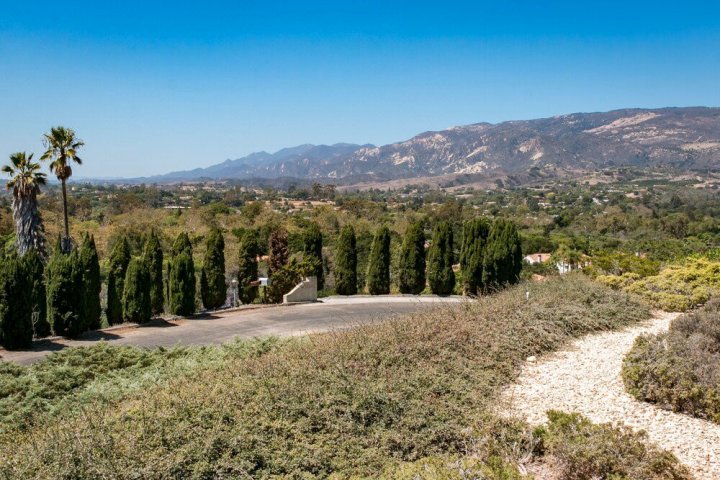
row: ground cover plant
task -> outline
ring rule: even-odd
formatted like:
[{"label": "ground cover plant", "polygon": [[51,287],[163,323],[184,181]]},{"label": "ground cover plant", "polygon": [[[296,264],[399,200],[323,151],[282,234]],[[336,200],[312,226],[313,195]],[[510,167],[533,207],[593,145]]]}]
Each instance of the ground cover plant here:
[{"label": "ground cover plant", "polygon": [[637,339],[632,349],[625,358],[622,373],[627,390],[639,400],[652,402],[673,410],[720,423],[720,301],[712,300],[703,309],[680,317],[673,321],[668,332],[652,336],[644,336]]},{"label": "ground cover plant", "polygon": [[[423,463],[424,459],[459,457],[476,460],[488,478],[522,478],[514,465],[534,452],[542,437],[524,426],[497,419],[492,410],[502,386],[513,380],[520,363],[528,356],[557,348],[571,337],[598,330],[618,327],[649,317],[649,310],[620,292],[614,292],[582,276],[574,275],[528,286],[531,299],[527,300],[524,285],[460,306],[442,308],[345,331],[298,338],[258,355],[226,358],[208,367],[200,365],[156,386],[130,391],[115,403],[86,401],[83,408],[49,418],[42,429],[17,429],[0,438],[0,476],[51,478],[368,478]],[[686,478],[671,456],[657,472],[633,478]],[[605,474],[588,453],[588,475]],[[647,459],[627,459],[636,466]],[[611,467],[611,474],[622,475],[624,471]]]},{"label": "ground cover plant", "polygon": [[127,346],[112,346],[103,342],[84,348],[68,348],[52,354],[45,359],[30,366],[23,366],[8,362],[0,361],[0,436],[39,427],[49,418],[92,404],[114,404],[130,392],[174,378],[199,367],[210,368],[231,358],[258,355],[282,343],[279,339],[268,338],[260,340],[238,340],[216,347],[185,347],[159,348],[150,350]]}]

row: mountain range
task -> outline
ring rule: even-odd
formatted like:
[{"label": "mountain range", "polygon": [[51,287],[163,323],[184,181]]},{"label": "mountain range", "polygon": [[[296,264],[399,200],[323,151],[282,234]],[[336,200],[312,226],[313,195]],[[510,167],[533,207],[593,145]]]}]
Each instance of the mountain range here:
[{"label": "mountain range", "polygon": [[530,171],[587,171],[622,166],[692,170],[720,169],[720,108],[688,107],[689,108],[626,109],[597,113],[576,113],[548,118],[497,123],[481,123],[422,133],[408,140],[381,146],[340,143],[333,145],[302,145],[272,153],[260,152],[207,167],[136,180],[159,183],[211,179],[277,179],[290,178],[346,184],[426,177],[482,176],[523,175]]}]

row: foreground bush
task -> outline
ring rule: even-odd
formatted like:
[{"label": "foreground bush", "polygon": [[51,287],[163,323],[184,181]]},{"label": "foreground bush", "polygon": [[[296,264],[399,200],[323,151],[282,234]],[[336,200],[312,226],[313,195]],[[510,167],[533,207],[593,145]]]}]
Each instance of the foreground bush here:
[{"label": "foreground bush", "polygon": [[218,347],[181,347],[149,349],[127,346],[111,346],[103,342],[81,348],[68,348],[52,354],[31,366],[23,366],[8,362],[0,362],[0,438],[5,434],[12,442],[12,435],[33,428],[43,428],[48,419],[75,410],[80,410],[88,404],[113,404],[121,400],[128,392],[140,390],[178,376],[201,365],[205,368],[220,364],[230,358],[241,358],[260,355],[282,343],[276,339],[258,340],[237,340]]},{"label": "foreground bush", "polygon": [[628,392],[638,399],[659,404],[663,407],[720,423],[720,329],[720,301],[713,300],[703,310],[680,317],[673,321],[668,332],[653,336],[644,336],[637,339],[633,347],[624,360],[622,375]]},{"label": "foreground bush", "polygon": [[264,354],[198,368],[166,384],[138,390],[111,407],[88,404],[79,414],[68,414],[33,431],[8,435],[1,443],[0,476],[86,478],[111,477],[120,469],[126,477],[163,478],[279,478],[317,478],[377,475],[391,465],[441,455],[464,455],[473,446],[487,445],[488,435],[502,435],[492,422],[492,411],[502,387],[513,380],[521,362],[528,356],[557,348],[571,337],[594,331],[626,325],[649,316],[649,311],[626,296],[598,285],[583,276],[571,275],[530,287],[531,302],[526,302],[524,286],[452,308],[444,307],[347,331],[306,337]]},{"label": "foreground bush", "polygon": [[553,466],[558,470],[561,478],[569,480],[602,479],[662,480],[667,479],[679,480],[691,478],[688,472],[672,454],[647,445],[645,433],[634,433],[631,429],[616,427],[609,424],[596,425],[578,414],[568,414],[551,410],[548,414],[548,425],[539,429],[535,432],[540,441],[539,448],[550,459]]}]

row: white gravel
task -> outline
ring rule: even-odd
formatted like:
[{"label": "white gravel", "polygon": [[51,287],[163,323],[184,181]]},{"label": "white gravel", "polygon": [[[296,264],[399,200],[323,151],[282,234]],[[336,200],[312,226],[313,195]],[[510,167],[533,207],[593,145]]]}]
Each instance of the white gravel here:
[{"label": "white gravel", "polygon": [[639,402],[626,393],[620,374],[623,357],[633,344],[635,338],[644,333],[659,333],[666,330],[677,314],[659,312],[654,319],[634,327],[620,331],[591,335],[574,342],[569,349],[539,358],[534,362],[526,362],[517,383],[504,392],[505,413],[523,418],[533,425],[544,423],[546,419],[545,412],[552,409],[580,413],[597,423],[607,422],[624,424],[636,430],[644,430],[655,444],[672,452],[689,468],[698,479],[720,479],[720,425],[685,415],[666,411],[646,402]]}]

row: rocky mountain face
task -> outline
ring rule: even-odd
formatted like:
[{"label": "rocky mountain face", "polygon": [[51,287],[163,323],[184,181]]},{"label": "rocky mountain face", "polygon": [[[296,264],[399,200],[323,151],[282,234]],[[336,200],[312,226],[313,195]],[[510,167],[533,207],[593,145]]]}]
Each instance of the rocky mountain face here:
[{"label": "rocky mountain face", "polygon": [[382,146],[343,144],[314,146],[304,145],[270,154],[262,152],[202,169],[154,177],[154,181],[189,180],[204,178],[218,179],[275,178],[290,177],[348,183],[355,181],[377,181],[409,178],[471,174],[475,176],[513,175],[535,169],[554,169],[590,170],[621,166],[650,167],[671,167],[681,169],[720,169],[720,108],[694,108],[629,109],[600,113],[578,113],[534,120],[505,122],[497,124],[482,123],[423,133],[406,141]]}]

